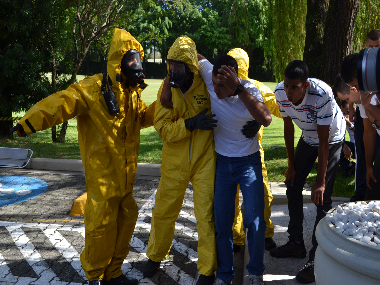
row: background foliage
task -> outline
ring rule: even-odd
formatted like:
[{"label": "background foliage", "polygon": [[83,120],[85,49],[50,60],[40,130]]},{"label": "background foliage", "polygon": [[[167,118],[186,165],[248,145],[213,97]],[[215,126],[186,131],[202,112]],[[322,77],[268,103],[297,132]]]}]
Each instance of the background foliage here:
[{"label": "background foliage", "polygon": [[[186,34],[196,42],[198,51],[213,62],[218,55],[225,54],[231,48],[240,47],[246,50],[250,57],[251,66],[249,72],[249,77],[262,81],[282,81],[285,66],[293,59],[302,59],[305,52],[309,47],[305,47],[305,39],[310,31],[306,19],[309,11],[317,5],[326,11],[341,0],[290,0],[286,1],[278,0],[148,0],[144,1],[130,0],[89,0],[85,1],[63,0],[44,1],[38,0],[0,0],[0,73],[0,116],[11,116],[12,112],[26,110],[41,99],[75,81],[79,65],[84,61],[99,62],[94,69],[85,73],[96,73],[104,71],[110,41],[114,27],[124,28],[137,38],[145,48],[146,58],[150,57],[148,50],[159,50],[164,60],[171,45],[177,37]],[[354,21],[354,52],[364,47],[364,41],[369,30],[380,27],[380,3],[376,0],[353,0],[359,4],[359,14],[351,13]],[[323,31],[330,31],[337,24],[322,17],[316,24]],[[318,63],[322,70],[333,70],[337,73],[340,65],[322,60]],[[322,49],[332,50],[326,39],[322,44]],[[0,120],[0,132],[9,130],[9,124],[2,129],[4,122]],[[83,28],[83,33],[79,32],[78,27]],[[165,72],[157,72],[154,74],[165,74]],[[347,47],[335,47],[342,50]],[[159,68],[165,70],[165,64]],[[114,18],[108,18],[112,14]]]}]

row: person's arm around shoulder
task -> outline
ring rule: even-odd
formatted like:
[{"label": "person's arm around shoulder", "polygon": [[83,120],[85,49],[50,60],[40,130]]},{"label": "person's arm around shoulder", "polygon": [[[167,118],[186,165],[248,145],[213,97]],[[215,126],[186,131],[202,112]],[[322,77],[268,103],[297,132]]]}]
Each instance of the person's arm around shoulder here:
[{"label": "person's arm around shoulder", "polygon": [[166,76],[164,80],[164,85],[163,83],[162,91],[160,97],[160,101],[162,106],[168,108],[174,107],[173,106],[172,95],[171,88],[169,82],[169,76]]},{"label": "person's arm around shoulder", "polygon": [[154,116],[156,103],[157,101],[152,102],[149,106],[142,100],[141,99],[139,106],[139,116],[141,116],[141,129],[153,126],[154,120]]},{"label": "person's arm around shoulder", "polygon": [[290,181],[292,187],[294,185],[294,181],[296,173],[295,171],[294,162],[294,125],[292,119],[289,117],[283,117],[284,129],[284,136],[285,144],[287,152],[288,160],[288,167],[285,173],[286,178],[284,182],[286,183]]},{"label": "person's arm around shoulder", "polygon": [[316,183],[312,186],[311,193],[311,198],[314,204],[318,206],[320,202],[323,206],[323,194],[325,190],[325,180],[327,168],[329,153],[329,133],[330,125],[317,125],[317,132],[319,141],[318,152],[318,170],[317,179]]}]

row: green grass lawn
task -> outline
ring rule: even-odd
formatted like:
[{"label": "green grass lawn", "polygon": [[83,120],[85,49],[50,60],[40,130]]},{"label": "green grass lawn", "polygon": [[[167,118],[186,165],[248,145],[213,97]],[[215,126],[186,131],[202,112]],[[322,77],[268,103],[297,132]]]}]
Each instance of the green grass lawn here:
[{"label": "green grass lawn", "polygon": [[[0,138],[0,146],[30,148],[34,151],[33,158],[51,158],[80,159],[76,121],[77,120],[73,119],[69,121],[66,138],[66,142],[62,144],[56,143],[52,143],[50,129],[34,134],[25,138],[5,139]],[[283,135],[283,124],[281,119],[273,117],[271,125],[264,129],[263,142],[263,146],[265,153],[265,159],[269,181],[278,182],[283,182],[285,178],[284,174],[287,167],[287,157]],[[161,152],[163,144],[154,128],[150,127],[142,130],[140,148],[138,162],[153,163],[161,163]],[[342,171],[340,168],[334,186],[334,196],[350,197],[354,191],[354,177],[346,178],[342,178]],[[142,94],[142,99],[148,104],[152,103],[156,99],[158,90],[161,84],[162,80],[156,79],[147,79],[148,86]],[[317,173],[317,163],[308,177],[307,183],[312,186],[315,181]],[[296,127],[295,138],[295,146],[301,134],[300,129]],[[277,84],[272,82],[264,83],[273,90]],[[18,113],[13,116],[21,116],[25,113]],[[79,81],[83,77],[78,77]]]}]

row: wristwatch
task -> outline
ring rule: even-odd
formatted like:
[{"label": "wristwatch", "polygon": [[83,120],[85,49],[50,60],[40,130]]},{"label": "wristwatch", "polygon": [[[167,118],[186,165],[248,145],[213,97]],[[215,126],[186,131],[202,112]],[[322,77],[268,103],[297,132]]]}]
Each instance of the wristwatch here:
[{"label": "wristwatch", "polygon": [[372,125],[376,130],[380,130],[380,129],[377,125],[377,120],[375,119],[372,124]]},{"label": "wristwatch", "polygon": [[244,86],[241,84],[240,83],[234,93],[236,95],[244,90],[245,90]]}]

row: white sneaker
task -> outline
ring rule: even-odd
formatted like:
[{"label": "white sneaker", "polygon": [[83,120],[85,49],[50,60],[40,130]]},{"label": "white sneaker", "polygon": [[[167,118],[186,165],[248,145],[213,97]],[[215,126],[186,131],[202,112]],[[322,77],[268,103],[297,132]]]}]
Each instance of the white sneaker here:
[{"label": "white sneaker", "polygon": [[216,285],[229,285],[233,283],[229,282],[231,283],[226,283],[220,279],[218,277],[214,282],[213,284]]},{"label": "white sneaker", "polygon": [[263,285],[265,284],[263,280],[263,276],[262,275],[260,276],[250,274],[249,277],[250,283],[248,284],[253,285]]}]

